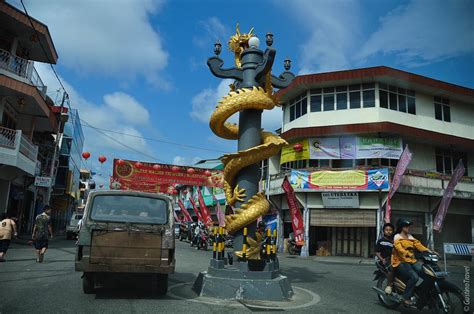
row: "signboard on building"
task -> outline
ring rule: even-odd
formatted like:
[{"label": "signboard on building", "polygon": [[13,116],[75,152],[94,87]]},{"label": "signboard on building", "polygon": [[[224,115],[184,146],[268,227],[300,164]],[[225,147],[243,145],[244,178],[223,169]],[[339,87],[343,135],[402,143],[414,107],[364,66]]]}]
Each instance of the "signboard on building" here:
[{"label": "signboard on building", "polygon": [[137,161],[125,160],[118,163],[118,159],[114,159],[113,172],[113,176],[110,182],[118,182],[117,186],[123,190],[138,190],[148,192],[152,192],[171,193],[177,184],[194,186],[223,187],[223,171],[211,169],[193,168],[194,172],[190,173],[187,171],[190,167],[162,164],[140,162],[140,166],[137,168]]},{"label": "signboard on building", "polygon": [[359,170],[331,171],[324,170],[311,172],[305,171],[293,170],[291,171],[290,182],[294,189],[323,190],[338,190],[343,191],[347,190],[360,191],[374,191],[381,190],[386,191],[389,189],[388,174],[388,168],[379,168],[381,169]]},{"label": "signboard on building", "polygon": [[[302,140],[297,142],[293,142],[288,145],[283,147],[281,151],[281,157],[280,162],[281,164],[293,161],[300,160],[305,160],[310,159],[310,153],[308,139],[307,139]],[[293,146],[298,143],[302,145],[302,149],[300,151],[296,151]]]},{"label": "signboard on building", "polygon": [[38,176],[34,178],[36,179],[35,180],[34,185],[40,187],[50,187],[52,182],[51,177],[44,177]]},{"label": "signboard on building", "polygon": [[444,254],[463,255],[465,256],[474,255],[474,244],[464,243],[444,243]]},{"label": "signboard on building", "polygon": [[359,208],[359,196],[358,192],[325,192],[321,193],[324,208]]}]

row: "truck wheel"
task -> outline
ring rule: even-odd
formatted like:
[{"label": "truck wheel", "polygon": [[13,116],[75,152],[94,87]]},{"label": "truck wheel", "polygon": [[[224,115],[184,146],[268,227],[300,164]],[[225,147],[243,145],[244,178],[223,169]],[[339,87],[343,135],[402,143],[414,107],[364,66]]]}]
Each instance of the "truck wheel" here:
[{"label": "truck wheel", "polygon": [[168,274],[157,274],[156,277],[156,286],[157,290],[156,291],[158,295],[164,295],[167,293],[168,287]]},{"label": "truck wheel", "polygon": [[95,291],[95,286],[94,277],[92,274],[88,273],[84,273],[82,279],[83,288],[83,292],[86,294],[93,294]]}]

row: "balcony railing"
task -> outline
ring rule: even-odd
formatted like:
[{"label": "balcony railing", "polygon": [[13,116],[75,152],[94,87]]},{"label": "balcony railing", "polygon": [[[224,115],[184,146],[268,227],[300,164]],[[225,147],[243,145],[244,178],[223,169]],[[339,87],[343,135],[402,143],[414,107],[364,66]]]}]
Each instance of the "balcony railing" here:
[{"label": "balcony railing", "polygon": [[32,161],[36,163],[38,152],[38,146],[34,145],[27,137],[23,135],[21,130],[15,130],[3,127],[0,126],[0,148],[4,148],[12,150],[14,153],[15,149],[17,151]]},{"label": "balcony railing", "polygon": [[0,68],[14,74],[27,80],[28,83],[34,86],[39,90],[43,97],[46,97],[46,87],[40,77],[33,65],[33,62],[23,58],[13,55],[9,52],[0,48]]}]

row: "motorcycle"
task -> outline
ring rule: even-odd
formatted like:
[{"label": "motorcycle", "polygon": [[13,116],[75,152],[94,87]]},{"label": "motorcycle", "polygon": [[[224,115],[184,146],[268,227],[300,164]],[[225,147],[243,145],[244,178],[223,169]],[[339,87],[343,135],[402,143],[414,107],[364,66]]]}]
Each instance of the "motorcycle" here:
[{"label": "motorcycle", "polygon": [[295,240],[295,239],[290,236],[289,240],[288,241],[288,251],[290,255],[300,255],[302,247],[302,246],[297,244]]},{"label": "motorcycle", "polygon": [[226,235],[225,240],[225,244],[224,242],[225,247],[229,248],[233,248],[233,241],[234,239],[232,235]]},{"label": "motorcycle", "polygon": [[[423,263],[422,267],[424,274],[422,283],[415,288],[413,300],[413,304],[420,312],[424,307],[428,307],[434,313],[468,313],[469,309],[466,310],[463,292],[456,286],[452,283],[446,280],[448,273],[441,270],[437,263],[439,259],[438,255],[430,253],[423,253],[417,258]],[[379,301],[386,307],[392,309],[398,308],[403,302],[402,295],[405,289],[405,279],[397,275],[394,278],[392,294],[389,295],[385,293],[385,288],[387,284],[387,269],[380,261],[376,262],[377,269],[374,273],[374,280],[378,283],[372,288],[376,291]],[[428,279],[428,282],[423,282]]]},{"label": "motorcycle", "polygon": [[196,248],[199,250],[200,249],[204,249],[206,252],[208,249],[208,232],[204,230],[202,231],[201,231],[199,235],[197,240],[197,244]]}]

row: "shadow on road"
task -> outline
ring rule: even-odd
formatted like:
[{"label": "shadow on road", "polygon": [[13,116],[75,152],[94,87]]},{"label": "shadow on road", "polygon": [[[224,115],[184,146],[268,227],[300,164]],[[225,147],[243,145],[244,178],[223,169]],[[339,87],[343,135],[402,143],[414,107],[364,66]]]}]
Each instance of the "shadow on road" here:
[{"label": "shadow on road", "polygon": [[287,276],[293,284],[294,283],[299,283],[297,282],[304,283],[309,282],[313,283],[318,281],[318,280],[326,277],[324,276],[331,273],[329,272],[315,272],[310,269],[311,268],[303,267],[284,267],[281,271],[283,275]]}]

